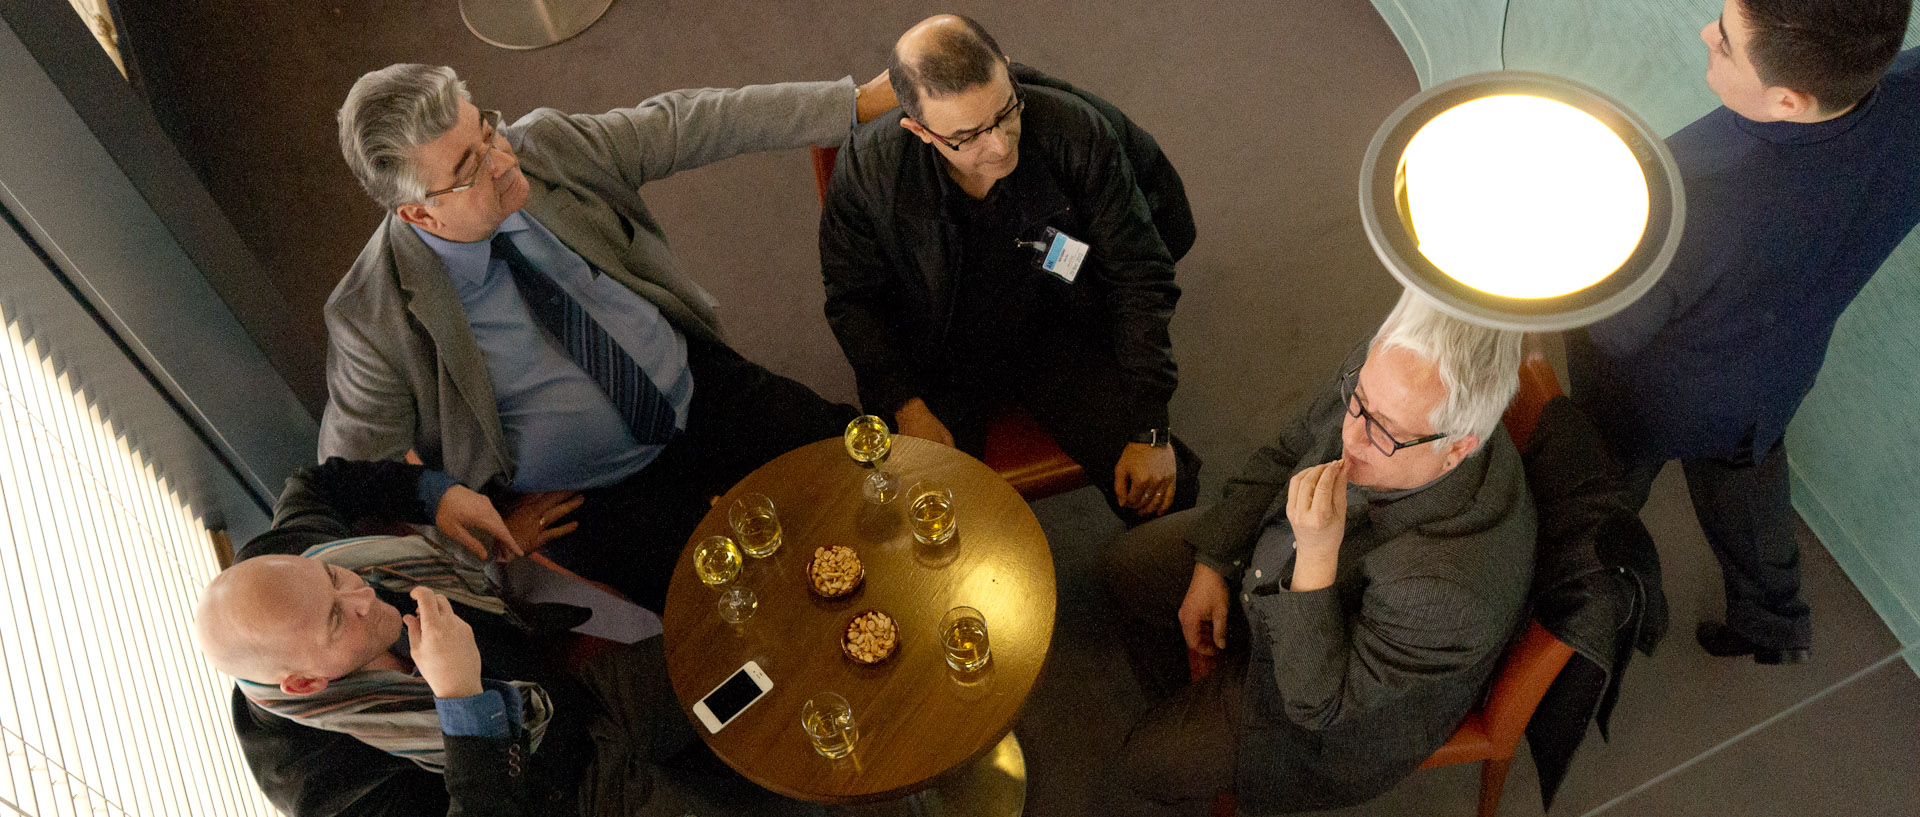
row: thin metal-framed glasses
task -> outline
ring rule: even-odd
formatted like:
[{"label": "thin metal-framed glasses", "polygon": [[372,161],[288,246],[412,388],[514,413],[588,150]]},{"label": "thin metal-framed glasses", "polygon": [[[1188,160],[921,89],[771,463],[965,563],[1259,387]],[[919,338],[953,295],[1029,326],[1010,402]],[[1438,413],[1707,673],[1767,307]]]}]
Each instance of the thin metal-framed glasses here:
[{"label": "thin metal-framed glasses", "polygon": [[951,151],[957,152],[967,144],[1001,127],[1008,118],[1017,116],[1024,108],[1024,94],[1018,82],[1009,77],[1013,92],[1013,97],[1009,102],[989,125],[964,137],[951,139],[930,130],[926,131],[937,141]]},{"label": "thin metal-framed glasses", "polygon": [[485,147],[473,171],[465,180],[450,187],[426,193],[422,199],[429,199],[443,195],[462,192],[475,186],[490,167],[491,159],[496,149],[496,136],[502,120],[502,112],[495,110],[482,110],[480,114],[482,123],[485,129],[484,136]]},{"label": "thin metal-framed glasses", "polygon": [[1341,377],[1340,384],[1341,394],[1349,416],[1362,419],[1369,442],[1385,456],[1390,457],[1402,449],[1442,439],[1449,435],[1443,433],[1433,434],[1408,441],[1399,441],[1386,431],[1362,404],[1357,394],[1358,375],[1362,367],[1356,367]]}]

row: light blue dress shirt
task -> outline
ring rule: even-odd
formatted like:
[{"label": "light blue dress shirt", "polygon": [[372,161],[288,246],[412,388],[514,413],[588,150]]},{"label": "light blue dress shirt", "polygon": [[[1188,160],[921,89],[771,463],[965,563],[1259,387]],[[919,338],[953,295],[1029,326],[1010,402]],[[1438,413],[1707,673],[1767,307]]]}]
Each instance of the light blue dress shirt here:
[{"label": "light blue dress shirt", "polygon": [[[615,484],[644,469],[664,446],[639,444],[604,390],[534,321],[505,261],[492,258],[490,240],[453,242],[413,228],[443,260],[487,366],[508,449],[516,465],[512,488],[521,492],[587,489]],[[652,303],[592,267],[523,210],[510,215],[499,228],[527,258],[579,303],[638,364],[676,411],[676,427],[685,431],[694,385],[687,363],[687,342]]]}]

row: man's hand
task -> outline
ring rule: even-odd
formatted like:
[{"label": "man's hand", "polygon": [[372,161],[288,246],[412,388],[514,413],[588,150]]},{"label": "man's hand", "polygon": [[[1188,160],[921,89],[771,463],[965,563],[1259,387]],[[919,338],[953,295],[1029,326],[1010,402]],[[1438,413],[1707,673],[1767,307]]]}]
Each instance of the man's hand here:
[{"label": "man's hand", "polygon": [[462,485],[456,484],[441,497],[436,511],[435,525],[441,532],[457,541],[482,560],[492,558],[487,547],[473,532],[485,533],[500,547],[499,557],[507,561],[525,554],[488,498]]},{"label": "man's hand", "polygon": [[1225,648],[1229,598],[1226,582],[1220,574],[1205,564],[1196,563],[1191,584],[1178,613],[1184,638],[1189,649],[1205,655],[1214,655]]},{"label": "man's hand", "polygon": [[934,441],[950,447],[954,447],[954,440],[950,432],[938,418],[933,414],[921,398],[915,397],[908,400],[895,413],[897,433]]},{"label": "man's hand", "polygon": [[1341,459],[1307,468],[1295,475],[1289,482],[1286,511],[1295,538],[1296,562],[1290,588],[1296,592],[1317,590],[1331,585],[1336,572],[1339,548],[1344,538],[1347,507],[1347,464]]},{"label": "man's hand", "polygon": [[584,503],[584,498],[580,493],[572,491],[552,491],[519,495],[510,504],[506,524],[523,552],[536,551],[555,539],[568,535],[578,527],[578,521],[561,522]]},{"label": "man's hand", "polygon": [[897,99],[891,85],[888,72],[883,71],[878,76],[859,86],[856,104],[856,118],[858,122],[865,123],[883,114],[897,106]]},{"label": "man's hand", "polygon": [[1177,461],[1171,445],[1156,447],[1141,443],[1127,443],[1114,469],[1114,490],[1122,506],[1132,509],[1144,516],[1158,516],[1165,513],[1174,502]]},{"label": "man's hand", "polygon": [[424,586],[415,586],[410,593],[417,606],[416,614],[404,616],[412,658],[418,671],[438,698],[461,698],[481,694],[481,660],[471,627],[452,610],[450,603],[445,597]]}]

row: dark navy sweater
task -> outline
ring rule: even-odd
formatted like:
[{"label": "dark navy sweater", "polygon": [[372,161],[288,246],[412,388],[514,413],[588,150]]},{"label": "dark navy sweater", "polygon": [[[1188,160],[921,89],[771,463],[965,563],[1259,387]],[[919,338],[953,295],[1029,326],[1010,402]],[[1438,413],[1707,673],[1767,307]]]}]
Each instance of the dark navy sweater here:
[{"label": "dark navy sweater", "polygon": [[1686,186],[1686,219],[1676,257],[1659,283],[1638,302],[1576,336],[1570,352],[1576,400],[1595,418],[1616,453],[1633,461],[1734,456],[1749,451],[1761,458],[1779,438],[1816,377],[1838,318],[1862,287],[1920,220],[1920,53],[1920,47],[1900,54],[1886,76],[1853,111],[1820,123],[1752,122],[1722,106],[1667,139]]}]

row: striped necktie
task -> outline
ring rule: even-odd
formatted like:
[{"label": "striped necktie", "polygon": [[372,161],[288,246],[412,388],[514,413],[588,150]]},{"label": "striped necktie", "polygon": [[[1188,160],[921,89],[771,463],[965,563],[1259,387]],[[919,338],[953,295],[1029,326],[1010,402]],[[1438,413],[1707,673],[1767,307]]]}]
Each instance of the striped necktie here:
[{"label": "striped necktie", "polygon": [[516,285],[537,324],[548,332],[577,364],[605,391],[640,445],[664,445],[676,435],[676,412],[652,380],[584,308],[527,259],[512,242],[508,233],[500,232],[492,238],[493,257],[506,261]]}]

